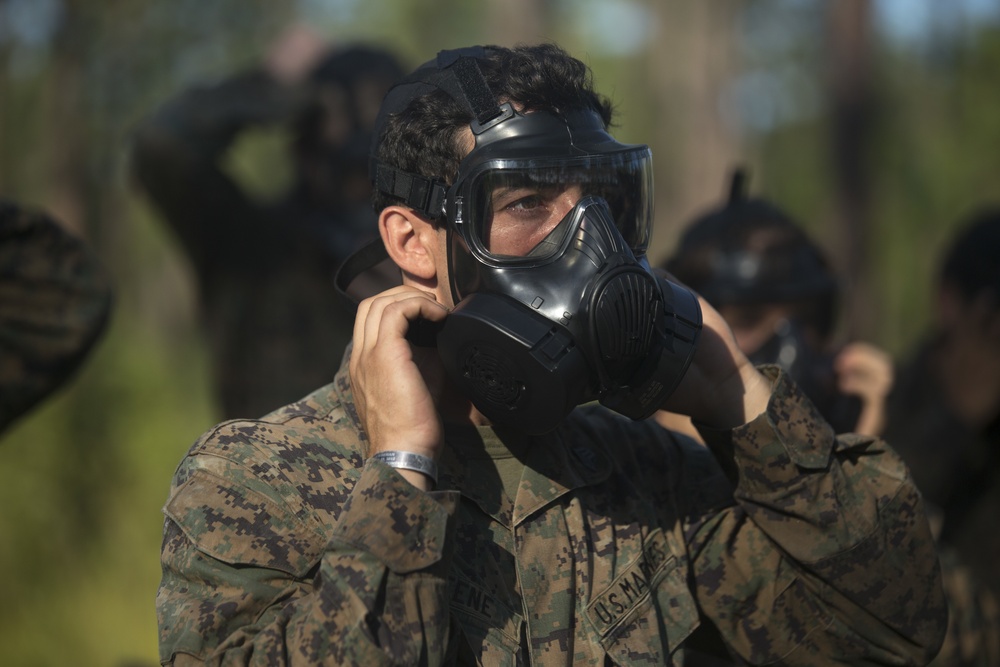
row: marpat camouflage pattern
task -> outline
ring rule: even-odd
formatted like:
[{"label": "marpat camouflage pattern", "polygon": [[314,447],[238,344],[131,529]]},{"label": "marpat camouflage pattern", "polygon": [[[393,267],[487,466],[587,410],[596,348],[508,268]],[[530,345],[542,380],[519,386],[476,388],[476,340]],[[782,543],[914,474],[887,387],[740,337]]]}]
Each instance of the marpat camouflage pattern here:
[{"label": "marpat camouflage pattern", "polygon": [[700,624],[712,623],[735,654],[751,664],[832,665],[923,664],[934,655],[947,622],[937,558],[919,495],[897,456],[881,441],[853,436],[836,437],[794,385],[774,368],[764,368],[775,385],[767,412],[735,431],[704,433],[722,467],[709,450],[648,422],[634,422],[594,405],[579,407],[556,432],[533,439],[516,499],[508,498],[499,485],[470,483],[462,448],[476,447],[477,428],[448,429],[438,491],[422,493],[381,462],[368,460],[345,365],[331,385],[258,421],[227,421],[200,438],[180,464],[166,506],[162,583],[157,598],[162,662],[167,665],[413,665],[462,664],[502,665],[682,665],[684,643]]}]

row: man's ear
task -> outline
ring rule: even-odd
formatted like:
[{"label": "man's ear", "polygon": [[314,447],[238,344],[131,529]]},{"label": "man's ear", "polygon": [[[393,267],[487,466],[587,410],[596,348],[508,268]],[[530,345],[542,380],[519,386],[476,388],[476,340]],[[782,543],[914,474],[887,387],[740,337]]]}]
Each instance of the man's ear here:
[{"label": "man's ear", "polygon": [[436,278],[437,272],[436,255],[437,233],[435,225],[411,209],[403,206],[390,206],[383,209],[379,217],[379,230],[386,249],[393,262],[407,275],[421,282],[431,282]]}]

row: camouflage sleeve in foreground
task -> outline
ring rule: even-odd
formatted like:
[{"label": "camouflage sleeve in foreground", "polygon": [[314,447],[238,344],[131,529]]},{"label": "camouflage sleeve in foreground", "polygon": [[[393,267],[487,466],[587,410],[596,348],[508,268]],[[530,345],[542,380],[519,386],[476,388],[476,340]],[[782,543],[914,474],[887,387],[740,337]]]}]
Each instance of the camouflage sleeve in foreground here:
[{"label": "camouflage sleeve in foreground", "polygon": [[735,460],[738,479],[735,494],[738,505],[729,511],[703,516],[688,528],[699,607],[719,629],[729,646],[752,664],[843,665],[925,665],[939,649],[947,618],[938,560],[921,499],[901,460],[883,441],[855,436],[836,436],[792,382],[775,368],[763,367],[775,384],[767,411],[751,423],[726,433],[702,429],[707,443],[720,460]]},{"label": "camouflage sleeve in foreground", "polygon": [[[261,481],[261,464],[245,467],[232,460],[213,455],[187,456],[165,510],[167,517],[162,555],[163,577],[157,597],[162,663],[177,665],[344,665],[441,664],[450,637],[446,593],[449,556],[446,547],[458,498],[454,492],[427,494],[417,491],[391,469],[376,460],[345,472],[356,479],[330,533],[302,511],[293,511],[281,494],[280,471],[270,485]],[[323,533],[333,535],[324,547],[314,547]],[[292,496],[303,489],[284,489]]]},{"label": "camouflage sleeve in foreground", "polygon": [[81,363],[103,330],[111,307],[111,289],[97,259],[80,240],[43,213],[26,211],[0,200],[0,431],[61,385]]}]

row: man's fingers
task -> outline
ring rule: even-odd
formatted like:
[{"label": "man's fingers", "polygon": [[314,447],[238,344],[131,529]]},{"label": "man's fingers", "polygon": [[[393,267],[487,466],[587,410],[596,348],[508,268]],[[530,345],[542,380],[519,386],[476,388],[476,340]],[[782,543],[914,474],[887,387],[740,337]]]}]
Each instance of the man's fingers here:
[{"label": "man's fingers", "polygon": [[890,355],[876,346],[862,342],[854,342],[844,347],[834,360],[839,390],[846,394],[862,396],[862,398],[875,399],[884,397],[891,388],[894,378],[894,370]]},{"label": "man's fingers", "polygon": [[372,298],[365,311],[360,342],[365,349],[371,349],[383,341],[404,338],[411,322],[421,318],[439,322],[447,316],[448,310],[428,293],[412,288],[395,288]]},{"label": "man's fingers", "polygon": [[416,362],[413,349],[405,337],[410,323],[419,319],[442,320],[449,312],[432,295],[412,287],[398,286],[365,300],[360,304],[355,329],[355,346],[350,369],[358,412],[373,451],[380,451],[390,445],[403,442],[415,451],[435,456],[441,444],[441,430],[434,397],[430,392],[423,370]]},{"label": "man's fingers", "polygon": [[359,366],[365,363],[365,359],[371,358],[376,355],[389,359],[394,363],[404,363],[411,359],[411,350],[404,338],[411,322],[421,318],[436,321],[444,320],[449,311],[430,294],[409,286],[398,286],[362,301],[359,305],[354,328],[354,345],[350,363],[351,377],[356,377]]},{"label": "man's fingers", "polygon": [[357,348],[372,344],[372,335],[377,335],[379,329],[378,324],[381,320],[385,308],[390,304],[401,299],[413,298],[415,296],[419,296],[433,300],[431,296],[426,293],[412,287],[400,285],[363,300],[358,307],[354,328],[354,343]]}]

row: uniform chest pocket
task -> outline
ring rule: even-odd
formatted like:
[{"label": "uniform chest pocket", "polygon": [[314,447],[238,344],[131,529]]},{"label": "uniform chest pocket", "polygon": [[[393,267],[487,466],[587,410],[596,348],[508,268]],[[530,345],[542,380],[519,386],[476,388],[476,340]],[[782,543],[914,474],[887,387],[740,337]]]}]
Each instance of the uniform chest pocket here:
[{"label": "uniform chest pocket", "polygon": [[319,525],[295,514],[279,502],[248,487],[235,485],[232,481],[206,469],[198,469],[169,499],[163,511],[185,534],[198,550],[218,560],[232,565],[261,567],[278,570],[303,579],[319,560],[328,538],[320,529]]},{"label": "uniform chest pocket", "polygon": [[684,571],[676,557],[662,550],[654,542],[645,549],[646,555],[621,573],[608,588],[591,601],[587,609],[589,619],[601,637],[600,643],[611,663],[624,666],[641,665],[672,665],[672,656],[698,625],[697,609],[687,585]]}]

